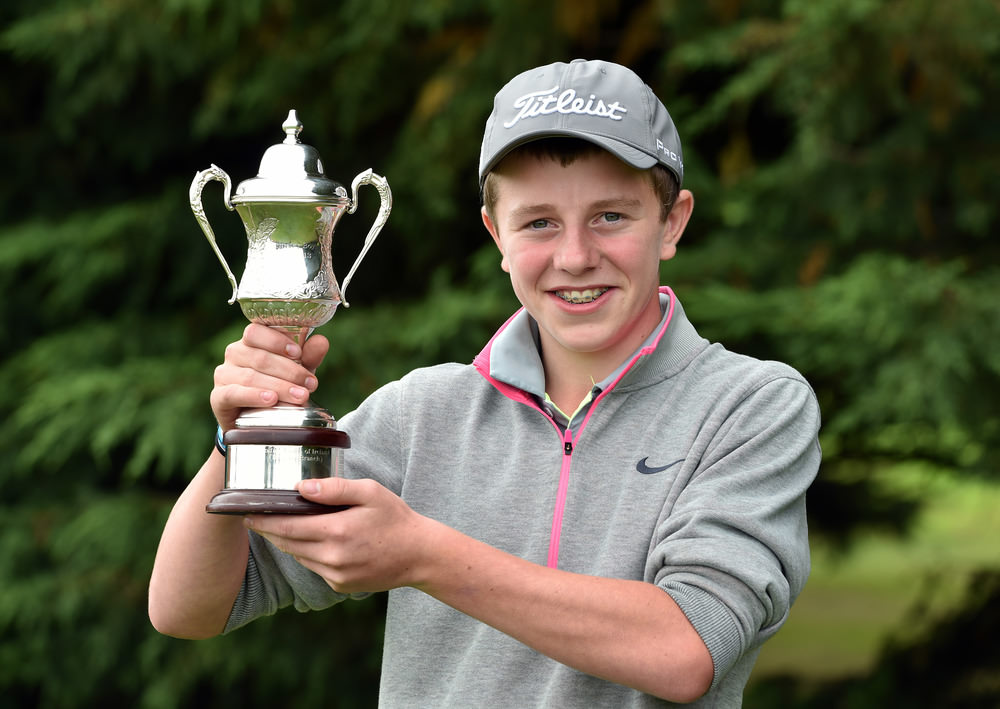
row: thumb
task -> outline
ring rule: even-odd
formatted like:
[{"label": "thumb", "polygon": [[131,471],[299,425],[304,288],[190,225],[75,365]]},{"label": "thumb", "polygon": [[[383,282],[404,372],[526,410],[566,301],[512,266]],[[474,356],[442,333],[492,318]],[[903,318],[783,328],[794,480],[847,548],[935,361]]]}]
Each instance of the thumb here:
[{"label": "thumb", "polygon": [[329,340],[324,335],[313,335],[307,339],[303,345],[301,361],[305,367],[314,373],[327,354],[330,348]]},{"label": "thumb", "polygon": [[303,479],[296,484],[296,488],[301,495],[311,501],[330,506],[357,505],[366,503],[370,499],[371,493],[367,488],[372,481],[356,480],[340,477]]}]

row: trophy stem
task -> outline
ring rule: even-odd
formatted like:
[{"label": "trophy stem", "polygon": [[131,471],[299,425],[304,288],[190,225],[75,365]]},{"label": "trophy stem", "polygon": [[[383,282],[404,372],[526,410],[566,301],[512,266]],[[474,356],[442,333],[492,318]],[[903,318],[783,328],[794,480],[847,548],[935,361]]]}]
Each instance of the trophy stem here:
[{"label": "trophy stem", "polygon": [[295,343],[301,347],[305,341],[311,334],[314,328],[309,326],[289,325],[268,325],[274,329],[280,330],[288,334]]}]

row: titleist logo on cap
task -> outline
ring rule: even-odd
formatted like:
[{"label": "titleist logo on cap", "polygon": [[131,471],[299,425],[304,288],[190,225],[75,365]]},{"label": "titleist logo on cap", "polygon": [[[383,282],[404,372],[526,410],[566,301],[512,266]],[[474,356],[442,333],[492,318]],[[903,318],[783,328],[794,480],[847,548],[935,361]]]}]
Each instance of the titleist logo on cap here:
[{"label": "titleist logo on cap", "polygon": [[606,118],[617,121],[623,120],[623,114],[629,111],[617,101],[606,103],[592,94],[586,99],[579,97],[574,89],[567,89],[557,94],[560,87],[556,86],[551,89],[527,93],[517,98],[513,103],[513,109],[520,109],[516,116],[503,124],[505,128],[511,128],[523,118],[529,118],[556,113],[587,115]]}]

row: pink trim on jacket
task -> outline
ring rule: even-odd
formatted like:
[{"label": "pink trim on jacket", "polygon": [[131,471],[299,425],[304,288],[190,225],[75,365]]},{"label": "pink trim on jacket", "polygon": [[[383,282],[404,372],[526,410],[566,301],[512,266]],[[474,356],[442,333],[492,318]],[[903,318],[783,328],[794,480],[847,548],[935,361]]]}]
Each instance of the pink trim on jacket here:
[{"label": "pink trim on jacket", "polygon": [[590,418],[605,395],[611,391],[632,368],[640,358],[653,352],[658,346],[669,326],[674,312],[676,296],[668,286],[660,286],[659,292],[667,295],[669,299],[666,318],[664,323],[652,344],[640,349],[622,370],[617,378],[594,399],[574,438],[572,431],[568,427],[564,433],[555,421],[536,401],[532,395],[518,388],[495,379],[490,374],[490,358],[493,342],[504,331],[523,309],[518,310],[502,325],[475,359],[472,365],[502,394],[513,401],[524,404],[538,411],[551,422],[560,438],[563,451],[557,495],[552,522],[547,567],[557,568],[558,562],[562,523],[568,491],[572,454],[582,435]]}]

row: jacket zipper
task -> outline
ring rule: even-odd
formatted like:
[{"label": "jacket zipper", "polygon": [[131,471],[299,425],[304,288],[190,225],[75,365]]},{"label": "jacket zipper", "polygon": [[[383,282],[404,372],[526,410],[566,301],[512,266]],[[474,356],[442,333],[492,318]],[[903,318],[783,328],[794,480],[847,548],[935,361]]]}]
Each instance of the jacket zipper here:
[{"label": "jacket zipper", "polygon": [[563,453],[556,501],[551,530],[547,566],[551,568],[557,568],[558,564],[560,539],[562,523],[569,483],[569,476],[574,445],[572,432],[568,427],[563,434]]}]

